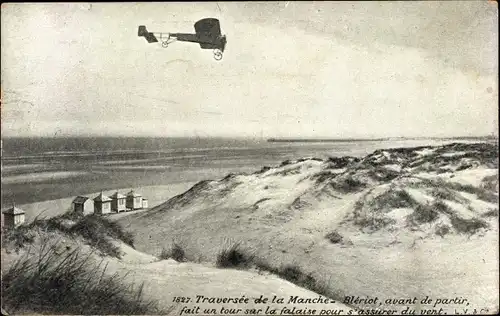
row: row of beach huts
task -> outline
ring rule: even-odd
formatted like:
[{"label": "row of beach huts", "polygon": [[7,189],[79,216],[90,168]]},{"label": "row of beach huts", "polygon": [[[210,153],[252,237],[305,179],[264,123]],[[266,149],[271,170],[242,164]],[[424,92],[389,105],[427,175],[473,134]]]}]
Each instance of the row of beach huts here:
[{"label": "row of beach huts", "polygon": [[[93,199],[85,196],[77,196],[72,202],[72,211],[85,215],[94,214],[101,215],[131,211],[144,209],[148,209],[148,200],[138,193],[132,190],[125,195],[119,193],[118,191],[109,197],[105,195],[101,192],[98,196]],[[3,227],[16,227],[23,224],[25,221],[25,211],[14,205],[12,207],[2,212],[3,214]]]},{"label": "row of beach huts", "polygon": [[142,197],[142,195],[132,190],[126,195],[120,194],[118,191],[109,197],[105,195],[101,192],[98,196],[93,199],[85,196],[78,196],[72,201],[73,211],[86,215],[94,213],[100,215],[130,211],[138,210],[148,208],[148,200]]}]

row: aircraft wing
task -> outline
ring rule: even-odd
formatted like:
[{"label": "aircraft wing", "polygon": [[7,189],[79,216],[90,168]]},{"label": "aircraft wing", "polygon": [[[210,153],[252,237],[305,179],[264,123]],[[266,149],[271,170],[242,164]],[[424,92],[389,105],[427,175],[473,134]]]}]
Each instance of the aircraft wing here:
[{"label": "aircraft wing", "polygon": [[202,19],[198,21],[194,24],[194,26],[196,33],[200,35],[202,34],[205,36],[209,36],[215,39],[221,35],[221,32],[219,20],[214,18],[205,18],[207,19]]}]

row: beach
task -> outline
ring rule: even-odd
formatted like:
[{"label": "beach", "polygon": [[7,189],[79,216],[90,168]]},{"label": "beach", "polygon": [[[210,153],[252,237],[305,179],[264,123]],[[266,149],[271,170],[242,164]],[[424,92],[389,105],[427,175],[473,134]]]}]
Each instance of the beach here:
[{"label": "beach", "polygon": [[[22,205],[54,200],[69,199],[75,196],[119,189],[123,191],[141,187],[181,186],[185,183],[194,183],[199,181],[219,179],[230,173],[254,172],[265,166],[272,166],[285,160],[306,157],[326,158],[332,156],[362,156],[380,148],[407,147],[425,145],[438,145],[453,142],[453,139],[378,140],[296,143],[273,143],[262,140],[234,139],[158,138],[78,138],[62,140],[57,138],[8,138],[3,140],[2,171],[1,185],[2,209],[9,207],[13,204]],[[50,202],[66,207],[66,202]]]},{"label": "beach", "polygon": [[[495,255],[498,242],[498,148],[496,144],[481,143],[469,144],[459,142],[433,147],[378,149],[365,156],[352,155],[322,159],[312,155],[261,167],[257,171],[232,173],[209,180],[152,186],[121,187],[118,191],[124,195],[132,189],[149,200],[149,209],[99,216],[80,217],[72,215],[58,216],[71,209],[71,197],[18,205],[25,211],[28,224],[38,217],[52,220],[36,222],[7,237],[8,243],[2,247],[2,266],[9,266],[22,256],[40,257],[45,249],[54,249],[54,260],[59,260],[75,248],[106,263],[106,275],[122,274],[124,284],[139,284],[144,281],[144,295],[166,308],[180,312],[183,308],[196,309],[198,304],[172,305],[170,297],[187,296],[259,295],[264,292],[271,297],[297,295],[305,299],[322,295],[335,301],[327,309],[367,311],[375,307],[371,303],[346,302],[344,297],[379,298],[381,302],[396,299],[465,297],[470,306],[486,313],[494,311],[498,298],[498,267]],[[456,303],[428,309],[434,313],[442,309],[448,314],[461,305]],[[395,306],[386,303],[375,306],[382,311],[398,310]],[[366,279],[381,278],[376,288],[366,286]],[[117,191],[109,189],[101,192],[109,196]],[[87,197],[96,197],[101,191],[92,191]],[[293,303],[279,308],[293,310]],[[233,304],[243,312],[245,304]],[[417,304],[409,304],[409,308],[422,308]],[[23,243],[36,245],[22,248]],[[20,252],[11,251],[20,245]]]},{"label": "beach", "polygon": [[[190,182],[167,185],[138,187],[132,188],[126,188],[119,190],[112,190],[102,191],[105,195],[109,196],[118,191],[123,194],[125,194],[131,190],[141,194],[144,198],[148,199],[149,208],[153,207],[189,189],[194,183]],[[25,217],[28,224],[38,217],[41,219],[57,216],[69,211],[73,209],[72,201],[76,196],[64,198],[32,203],[17,205],[15,206],[20,208],[26,212]],[[130,214],[137,213],[137,211],[132,212],[114,213],[109,214],[110,218],[116,219],[121,218]],[[94,198],[101,192],[92,192],[94,193],[81,194],[84,196]],[[2,215],[2,225],[3,223],[3,213]]]}]

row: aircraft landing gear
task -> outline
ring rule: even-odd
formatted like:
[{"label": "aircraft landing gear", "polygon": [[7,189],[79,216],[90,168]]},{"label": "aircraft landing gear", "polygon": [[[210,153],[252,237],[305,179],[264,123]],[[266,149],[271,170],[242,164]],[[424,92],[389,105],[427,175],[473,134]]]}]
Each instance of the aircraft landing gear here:
[{"label": "aircraft landing gear", "polygon": [[214,59],[218,61],[222,59],[223,55],[222,51],[219,49],[214,49],[213,54],[214,52]]},{"label": "aircraft landing gear", "polygon": [[163,41],[162,43],[162,47],[165,48],[167,48],[169,43],[167,42],[169,41]]}]

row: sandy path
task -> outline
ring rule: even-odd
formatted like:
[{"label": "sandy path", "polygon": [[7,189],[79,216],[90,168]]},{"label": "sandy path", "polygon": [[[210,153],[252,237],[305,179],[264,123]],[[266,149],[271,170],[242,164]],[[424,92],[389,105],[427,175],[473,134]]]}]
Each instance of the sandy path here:
[{"label": "sandy path", "polygon": [[[218,269],[207,264],[179,263],[172,260],[153,261],[154,257],[141,253],[129,248],[126,254],[122,260],[114,259],[109,259],[108,273],[127,273],[127,281],[136,284],[144,283],[144,293],[146,297],[157,300],[162,308],[167,309],[171,307],[175,308],[173,314],[178,315],[183,306],[190,308],[215,308],[219,314],[221,307],[237,309],[242,309],[237,315],[244,315],[246,309],[262,309],[261,316],[267,307],[280,310],[285,306],[289,308],[328,309],[341,309],[347,312],[350,308],[338,302],[325,304],[308,304],[288,303],[290,296],[299,296],[303,298],[319,298],[317,294],[302,288],[270,274],[260,274],[255,271],[246,271],[231,269]],[[222,304],[199,303],[195,302],[197,295],[209,297],[240,297],[244,296],[250,299],[248,303],[236,304],[232,303]],[[284,298],[285,304],[270,303],[264,304],[257,304],[254,300],[262,295],[271,299],[275,296]],[[173,298],[179,296],[192,298],[188,304],[173,303]]]}]

